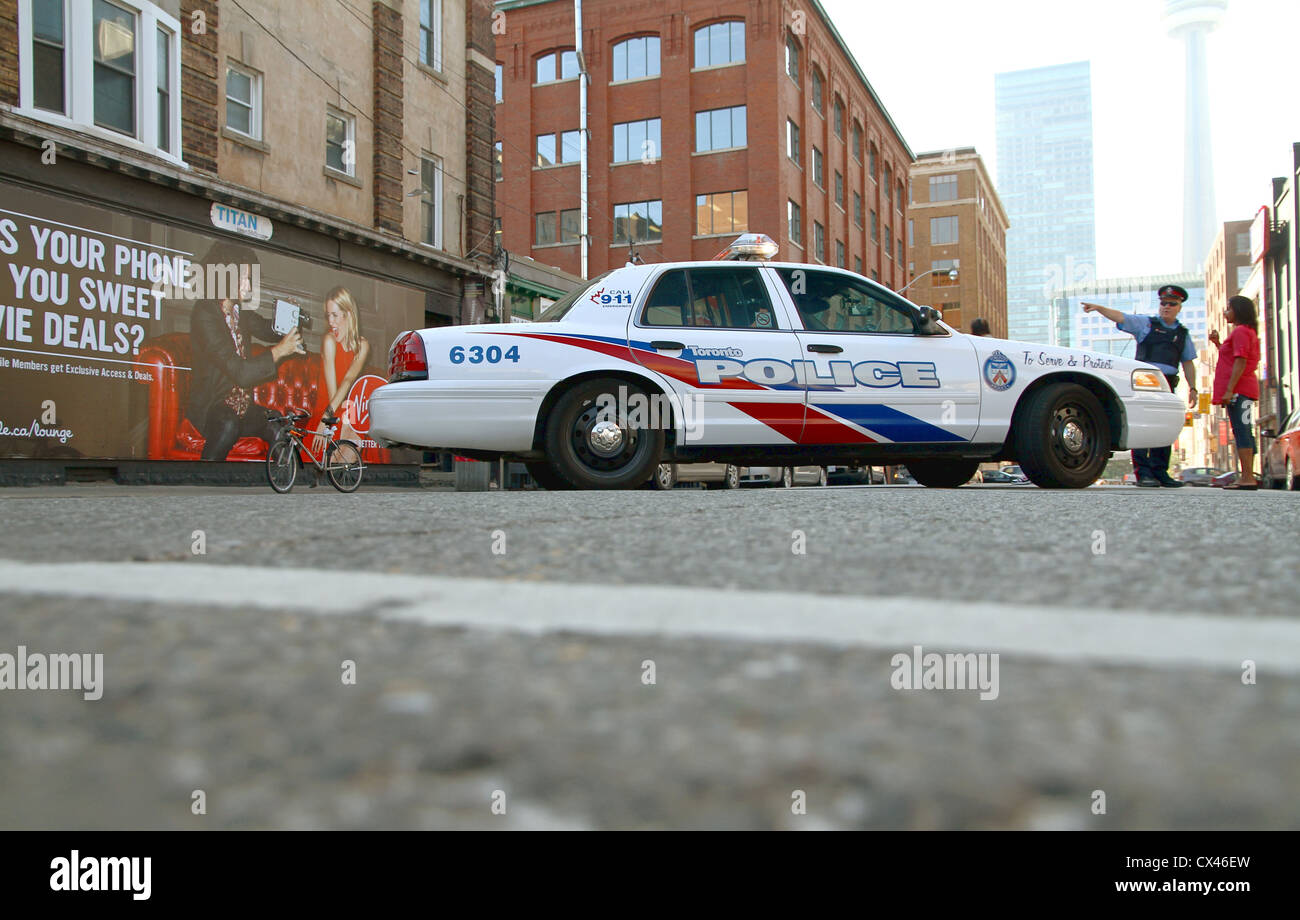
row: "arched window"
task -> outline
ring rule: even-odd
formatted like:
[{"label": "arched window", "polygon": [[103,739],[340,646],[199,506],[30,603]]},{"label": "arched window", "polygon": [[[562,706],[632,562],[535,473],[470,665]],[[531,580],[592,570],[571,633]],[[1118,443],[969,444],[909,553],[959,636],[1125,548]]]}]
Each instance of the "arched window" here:
[{"label": "arched window", "polygon": [[878,176],[877,167],[878,155],[877,146],[872,142],[869,147],[868,168],[868,173],[872,180],[877,180]]},{"label": "arched window", "polygon": [[723,66],[729,64],[743,63],[745,59],[745,24],[742,20],[710,24],[695,30],[694,67],[699,68]]},{"label": "arched window", "polygon": [[577,78],[579,74],[576,50],[555,50],[538,57],[536,61],[536,83],[547,83]]},{"label": "arched window", "polygon": [[862,161],[862,128],[860,122],[854,118],[852,126],[852,155],[860,164]]},{"label": "arched window", "polygon": [[811,70],[811,98],[812,106],[819,115],[824,115],[823,100],[824,81],[820,70],[814,66]]},{"label": "arched window", "polygon": [[797,85],[800,81],[800,49],[793,36],[788,36],[786,41],[785,56],[786,72]]},{"label": "arched window", "polygon": [[614,82],[660,76],[660,40],[658,36],[643,36],[625,40],[614,45],[612,51],[612,78]]}]

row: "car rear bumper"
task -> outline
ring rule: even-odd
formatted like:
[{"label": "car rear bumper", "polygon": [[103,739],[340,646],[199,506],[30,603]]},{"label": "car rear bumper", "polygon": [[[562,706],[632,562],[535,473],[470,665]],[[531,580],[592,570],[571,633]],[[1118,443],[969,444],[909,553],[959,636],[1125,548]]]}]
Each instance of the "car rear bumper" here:
[{"label": "car rear bumper", "polygon": [[537,416],[544,398],[552,384],[545,381],[439,381],[409,381],[383,386],[371,394],[369,402],[371,436],[381,441],[430,449],[434,448],[516,452],[531,450]]}]

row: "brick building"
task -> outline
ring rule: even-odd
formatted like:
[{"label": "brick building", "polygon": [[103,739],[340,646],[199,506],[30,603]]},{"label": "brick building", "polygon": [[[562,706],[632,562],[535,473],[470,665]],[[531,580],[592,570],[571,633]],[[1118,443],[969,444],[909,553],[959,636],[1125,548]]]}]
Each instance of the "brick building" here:
[{"label": "brick building", "polygon": [[[116,240],[147,254],[150,278],[157,264],[199,265],[220,241],[254,248],[262,273],[262,309],[288,297],[316,320],[304,333],[305,347],[321,361],[325,292],[342,285],[354,296],[362,332],[372,341],[368,367],[385,369],[389,335],[415,325],[479,321],[493,315],[493,49],[491,0],[376,0],[347,3],[286,4],[269,0],[0,0],[0,222],[7,259],[30,268],[33,277],[50,267],[38,242],[73,230],[112,250]],[[144,364],[134,356],[156,341],[187,349],[194,285],[174,286],[175,304],[161,297],[129,355],[89,359],[84,335],[77,350],[26,340],[0,342],[5,354],[44,351],[93,363]],[[141,459],[145,443],[101,434],[76,438],[55,450],[82,458]],[[150,427],[136,417],[157,410],[155,394],[105,395],[101,409],[122,402],[123,426]],[[0,303],[29,311],[38,323],[55,305],[9,289]],[[13,388],[1,385],[3,418],[32,416]],[[107,264],[101,278],[80,279],[109,291],[135,263]],[[0,443],[0,457],[34,457],[49,445]],[[69,394],[60,413],[95,403]],[[68,419],[89,433],[99,423],[88,417]],[[66,321],[51,315],[50,329]]]},{"label": "brick building", "polygon": [[776,0],[669,0],[663,3],[586,0],[582,7],[582,57],[576,54],[573,4],[559,0],[503,0],[496,5],[498,212],[505,249],[581,272],[580,81],[584,63],[588,84],[589,277],[626,262],[631,242],[644,262],[712,258],[733,236],[745,230],[766,233],[780,243],[780,259],[842,265],[897,288],[905,284],[905,180],[913,155],[820,3],[795,4]]},{"label": "brick building", "polygon": [[[973,147],[946,151],[919,154],[911,169],[911,197],[907,236],[910,253],[907,269],[909,281],[916,279],[907,296],[914,302],[940,308],[947,323],[968,332],[971,320],[981,317],[989,322],[991,336],[1007,337],[1007,289],[1006,244],[1008,218],[982,160]],[[952,281],[944,271],[958,270],[958,277]]]}]

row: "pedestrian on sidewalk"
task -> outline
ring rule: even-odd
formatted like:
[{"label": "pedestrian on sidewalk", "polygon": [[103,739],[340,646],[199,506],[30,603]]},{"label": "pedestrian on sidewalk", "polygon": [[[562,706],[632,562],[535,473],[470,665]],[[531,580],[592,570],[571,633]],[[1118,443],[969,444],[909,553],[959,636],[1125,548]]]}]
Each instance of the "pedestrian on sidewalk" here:
[{"label": "pedestrian on sidewalk", "polygon": [[1254,455],[1257,445],[1254,433],[1255,407],[1259,397],[1257,370],[1260,358],[1260,349],[1257,331],[1257,312],[1255,303],[1244,295],[1229,297],[1223,316],[1233,329],[1221,344],[1217,328],[1209,333],[1209,341],[1218,348],[1212,392],[1212,405],[1224,405],[1228,413],[1239,460],[1239,475],[1236,483],[1226,488],[1237,490],[1258,490],[1258,481],[1254,473]]},{"label": "pedestrian on sidewalk", "polygon": [[[1129,314],[1097,304],[1083,302],[1084,312],[1098,312],[1117,325],[1120,330],[1134,336],[1137,342],[1136,359],[1153,365],[1164,374],[1172,390],[1176,390],[1179,380],[1178,366],[1180,362],[1187,380],[1189,408],[1196,406],[1195,369],[1196,350],[1192,342],[1189,330],[1176,319],[1189,294],[1181,286],[1170,284],[1158,288],[1159,316]],[[1168,472],[1172,450],[1171,446],[1131,450],[1138,487],[1182,487],[1184,483],[1171,477]]]}]

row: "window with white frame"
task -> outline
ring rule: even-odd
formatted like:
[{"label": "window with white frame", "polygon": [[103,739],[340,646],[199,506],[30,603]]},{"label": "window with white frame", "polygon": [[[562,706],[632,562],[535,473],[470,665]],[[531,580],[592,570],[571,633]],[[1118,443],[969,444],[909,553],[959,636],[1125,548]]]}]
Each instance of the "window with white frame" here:
[{"label": "window with white frame", "polygon": [[787,121],[787,154],[789,158],[797,164],[800,163],[800,151],[801,149],[799,131],[799,126],[789,119]]},{"label": "window with white frame", "polygon": [[660,75],[660,40],[658,36],[646,36],[629,39],[614,45],[612,51],[612,80],[616,82],[639,79]]},{"label": "window with white frame", "polygon": [[645,159],[652,161],[658,159],[661,148],[661,120],[657,118],[616,124],[613,127],[614,163],[636,162]]},{"label": "window with white frame", "polygon": [[813,145],[812,150],[813,182],[819,187],[824,188],[824,157],[822,151]]},{"label": "window with white frame", "polygon": [[930,222],[930,245],[941,245],[954,244],[958,242],[958,216],[949,216],[948,217],[932,218]]},{"label": "window with white frame", "polygon": [[419,41],[419,63],[437,71],[442,71],[442,0],[420,0]]},{"label": "window with white frame", "polygon": [[536,62],[536,82],[540,84],[578,78],[579,72],[576,50],[565,51],[553,52],[540,56]]},{"label": "window with white frame", "polygon": [[696,112],[696,133],[695,152],[705,152],[743,147],[747,145],[747,113],[745,105],[735,107]]},{"label": "window with white frame", "polygon": [[19,78],[19,113],[30,117],[87,132],[179,160],[180,143],[180,25],[177,19],[147,0],[18,0]]},{"label": "window with white frame", "polygon": [[795,243],[801,245],[803,241],[802,232],[802,218],[800,205],[791,200],[787,200],[787,234],[790,240]]},{"label": "window with white frame", "polygon": [[233,62],[228,62],[226,73],[226,128],[256,139],[262,138],[261,107],[262,78],[260,74]]},{"label": "window with white frame", "polygon": [[825,233],[823,225],[821,223],[814,221],[814,255],[817,260],[824,262],[826,254],[825,247]]},{"label": "window with white frame", "polygon": [[495,65],[495,102],[499,103],[503,102],[503,65],[499,63]]},{"label": "window with white frame", "polygon": [[423,156],[421,162],[421,241],[439,249],[443,248],[442,221],[443,171],[441,159],[435,157]]},{"label": "window with white frame", "polygon": [[695,33],[694,68],[713,67],[745,62],[745,24],[741,20],[714,24],[697,29]]},{"label": "window with white frame", "polygon": [[326,114],[326,167],[350,176],[354,175],[356,162],[355,129],[355,118],[330,107]]}]

